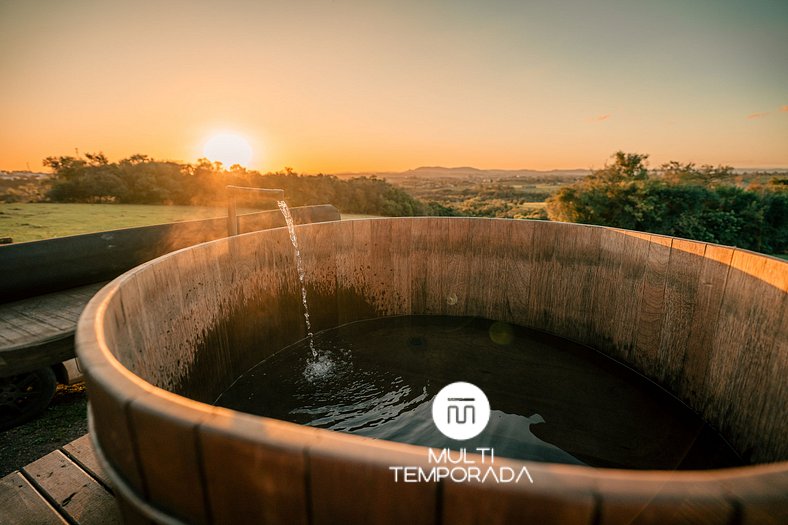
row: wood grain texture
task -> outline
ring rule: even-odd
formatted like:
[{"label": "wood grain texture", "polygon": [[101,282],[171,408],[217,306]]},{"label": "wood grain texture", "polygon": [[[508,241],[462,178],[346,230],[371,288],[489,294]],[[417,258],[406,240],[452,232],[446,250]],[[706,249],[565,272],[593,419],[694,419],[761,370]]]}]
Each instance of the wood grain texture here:
[{"label": "wood grain texture", "polygon": [[706,244],[695,302],[695,306],[690,326],[682,371],[676,393],[698,412],[703,413],[708,407],[710,400],[707,389],[708,371],[712,357],[715,353],[714,338],[719,321],[719,315],[734,249],[730,248]]},{"label": "wood grain texture", "polygon": [[680,387],[695,310],[698,302],[700,280],[706,244],[678,239],[673,239],[669,259],[666,276],[662,312],[662,324],[659,336],[659,348],[656,361],[651,367],[653,376],[660,384],[667,386],[670,391],[678,392]]},{"label": "wood grain texture", "polygon": [[[596,313],[593,318],[591,332],[588,337],[590,343],[612,357],[622,361],[627,361],[634,348],[638,315],[640,310],[647,252],[644,248],[643,236],[624,231],[605,228],[601,230],[599,265],[594,285],[594,297],[590,308]],[[620,293],[624,289],[628,293]]]},{"label": "wood grain texture", "polygon": [[99,461],[96,455],[89,434],[85,435],[61,447],[64,452],[84,470],[103,484],[107,488],[111,491],[111,482],[104,468]]},{"label": "wood grain texture", "polygon": [[214,523],[233,525],[240,523],[290,523],[294,525],[307,524],[309,508],[307,484],[308,473],[305,449],[313,439],[311,429],[303,429],[271,420],[232,415],[226,410],[217,410],[212,419],[207,420],[199,429],[199,440],[207,486],[208,501]]},{"label": "wood grain texture", "polygon": [[341,224],[336,241],[337,251],[336,257],[337,315],[339,324],[376,317],[375,305],[368,301],[362,291],[367,289],[368,272],[371,267],[369,252],[371,248],[371,221],[363,221],[353,220]]},{"label": "wood grain texture", "polygon": [[592,300],[601,243],[601,229],[589,228],[586,232],[555,223],[541,223],[534,233],[532,262],[533,268],[529,290],[528,308],[525,319],[517,323],[534,327],[581,342],[586,342],[592,316]]},{"label": "wood grain texture", "polygon": [[337,273],[335,255],[337,250],[335,244],[340,234],[340,222],[322,224],[320,228],[296,228],[305,274],[305,283],[313,333],[339,325],[336,303],[337,299]]},{"label": "wood grain texture", "polygon": [[374,220],[370,223],[368,251],[365,257],[356,250],[356,254],[366,261],[365,278],[366,286],[360,290],[362,294],[375,309],[378,316],[409,314],[412,310],[409,289],[411,277],[410,255],[411,223],[381,220]]},{"label": "wood grain texture", "polygon": [[90,299],[105,283],[97,283],[68,290],[20,300],[8,303],[0,304],[0,376],[8,376],[55,364],[74,357],[74,334],[79,316]]},{"label": "wood grain texture", "polygon": [[329,435],[315,443],[309,450],[309,480],[312,523],[316,525],[340,523],[374,523],[383,525],[414,524],[432,525],[436,522],[438,507],[437,484],[395,482],[390,466],[403,465],[429,467],[426,455],[416,452],[414,447],[391,447],[389,443],[354,436],[353,443],[364,446],[350,447],[342,435],[338,434],[339,438]]},{"label": "wood grain texture", "polygon": [[35,489],[20,472],[16,471],[0,479],[0,525],[66,525],[66,521]]},{"label": "wood grain texture", "polygon": [[437,315],[442,311],[444,302],[448,299],[443,296],[441,282],[444,272],[443,248],[442,244],[448,233],[448,222],[429,219],[418,219],[412,224],[410,261],[411,271],[411,296],[412,312],[430,315]]},{"label": "wood grain texture", "polygon": [[[580,478],[569,480],[546,469],[532,466],[531,473],[535,483],[529,483],[524,477],[522,482],[502,484],[492,483],[460,483],[448,482],[442,485],[442,509],[443,523],[461,525],[502,525],[518,523],[537,523],[547,525],[594,525],[597,505],[593,480]],[[505,460],[496,460],[498,466],[505,464]],[[514,465],[517,472],[521,465]],[[484,492],[484,497],[479,497],[480,492]]]},{"label": "wood grain texture", "polygon": [[786,378],[788,374],[788,325],[786,317],[786,276],[785,263],[749,252],[736,250],[733,255],[712,347],[706,383],[709,405],[702,415],[736,445],[745,458],[758,462],[788,457],[788,404],[786,400]]},{"label": "wood grain texture", "polygon": [[[210,522],[210,514],[205,504],[206,498],[200,464],[196,429],[201,420],[190,413],[174,399],[172,403],[163,403],[150,393],[133,400],[128,407],[130,422],[135,430],[137,455],[146,484],[149,502],[158,508],[189,523],[201,524]],[[202,414],[203,419],[211,413],[206,409]]]},{"label": "wood grain texture", "polygon": [[[743,472],[721,481],[725,491],[737,504],[741,513],[740,524],[745,525],[783,525],[788,522],[788,470],[782,469],[777,465],[769,465],[758,468],[756,472]],[[778,494],[778,497],[771,497],[770,494]]]},{"label": "wood grain texture", "polygon": [[634,486],[629,479],[611,479],[600,480],[598,489],[601,496],[599,525],[661,525],[665,523],[678,523],[690,525],[712,525],[731,522],[735,511],[733,505],[725,496],[720,484],[712,482],[656,480],[644,481]]},{"label": "wood grain texture", "polygon": [[112,497],[105,489],[83,471],[60,451],[55,451],[45,456],[25,467],[24,472],[45,491],[58,507],[63,512],[76,522],[84,525],[97,524],[109,525],[122,523],[119,513]]},{"label": "wood grain texture", "polygon": [[634,351],[629,354],[628,363],[639,371],[650,377],[658,373],[656,366],[659,360],[660,336],[664,320],[665,292],[672,239],[666,237],[651,235],[648,240],[648,244],[644,247],[648,254],[646,259],[644,276],[641,292],[642,296],[637,321]]},{"label": "wood grain texture", "polygon": [[[468,304],[465,314],[512,322],[521,317],[526,309],[532,269],[532,245],[534,228],[532,224],[517,225],[512,221],[501,220],[496,222],[492,230],[496,235],[489,235],[491,225],[482,220],[474,220],[469,223],[469,238],[474,248],[466,252],[469,259]],[[492,282],[500,283],[496,286],[491,286]]]},{"label": "wood grain texture", "polygon": [[128,403],[148,390],[150,386],[145,383],[138,385],[139,389],[133,388],[125,377],[116,375],[112,367],[105,363],[95,363],[84,351],[81,358],[85,371],[90,403],[89,409],[95,419],[102,422],[101,430],[96,433],[95,437],[104,455],[120,473],[125,482],[140,494],[146,494],[146,488],[135,447],[136,436],[129,423],[126,412]]}]

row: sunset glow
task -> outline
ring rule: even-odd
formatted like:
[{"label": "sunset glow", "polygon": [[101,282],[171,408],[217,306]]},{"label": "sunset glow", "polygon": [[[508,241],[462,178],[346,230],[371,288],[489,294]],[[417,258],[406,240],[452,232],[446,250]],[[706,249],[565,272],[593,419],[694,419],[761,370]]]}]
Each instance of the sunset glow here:
[{"label": "sunset glow", "polygon": [[247,160],[251,169],[276,170],[288,165],[301,172],[399,171],[420,166],[472,166],[480,168],[598,168],[616,150],[648,152],[652,166],[670,160],[747,167],[788,167],[788,69],[785,60],[788,2],[713,0],[690,2],[632,2],[569,0],[565,2],[370,2],[358,0],[287,2],[163,2],[150,0],[128,3],[65,2],[0,2],[0,169],[42,169],[43,157],[101,150],[112,160],[142,152],[158,159],[193,162],[202,155],[206,138],[229,126],[243,136],[256,154]]},{"label": "sunset glow", "polygon": [[237,164],[248,169],[253,153],[251,147],[246,139],[238,135],[230,133],[220,133],[211,137],[205,144],[203,150],[204,156],[210,160],[221,162],[227,169]]}]

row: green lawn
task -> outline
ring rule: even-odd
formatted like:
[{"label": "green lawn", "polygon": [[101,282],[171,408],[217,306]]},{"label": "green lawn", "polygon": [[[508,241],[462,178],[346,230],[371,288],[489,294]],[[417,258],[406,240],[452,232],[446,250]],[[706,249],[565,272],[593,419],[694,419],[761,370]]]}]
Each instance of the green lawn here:
[{"label": "green lawn", "polygon": [[[22,242],[123,228],[218,217],[227,217],[227,208],[219,207],[166,206],[160,205],[92,204],[62,204],[44,203],[16,204],[0,204],[0,238],[11,237],[14,242]],[[342,214],[343,219],[371,218],[377,216],[356,214]],[[258,211],[253,209],[239,209],[239,213]]]},{"label": "green lawn", "polygon": [[123,228],[227,216],[227,209],[220,207],[202,207],[180,206],[106,204],[66,204],[35,203],[31,204],[0,204],[0,237],[11,237],[14,242],[21,242]]}]

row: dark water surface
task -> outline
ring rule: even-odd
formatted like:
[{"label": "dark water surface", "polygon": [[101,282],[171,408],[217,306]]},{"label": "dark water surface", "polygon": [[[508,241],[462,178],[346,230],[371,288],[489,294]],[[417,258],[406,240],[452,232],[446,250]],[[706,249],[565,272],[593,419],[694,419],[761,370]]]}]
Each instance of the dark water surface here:
[{"label": "dark water surface", "polygon": [[[539,461],[639,469],[706,469],[742,464],[728,444],[677,399],[633,371],[594,350],[554,336],[516,326],[474,318],[422,316],[404,316],[358,322],[315,334],[314,341],[319,357],[315,359],[305,339],[264,360],[237,380],[217,401],[217,405],[259,415],[322,428],[412,444],[454,449],[494,447],[496,456]],[[431,418],[431,401],[442,387],[456,381],[470,382],[481,388],[489,399],[492,412],[488,426],[478,437],[465,441],[454,441],[440,434]]]}]

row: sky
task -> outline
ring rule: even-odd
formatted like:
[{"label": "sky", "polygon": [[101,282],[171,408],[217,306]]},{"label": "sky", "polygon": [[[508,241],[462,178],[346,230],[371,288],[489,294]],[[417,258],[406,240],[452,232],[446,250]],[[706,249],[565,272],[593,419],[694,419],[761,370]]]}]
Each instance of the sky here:
[{"label": "sky", "polygon": [[253,151],[248,167],[264,171],[291,167],[305,173],[400,171],[423,166],[468,166],[504,169],[564,169],[601,167],[616,150],[649,154],[652,167],[671,160],[738,167],[788,167],[788,0],[516,1],[228,0],[222,1],[0,0],[0,169],[41,171],[44,157],[103,151],[112,161],[140,153],[164,160],[192,162],[205,155],[204,144],[219,132],[244,136]]}]

